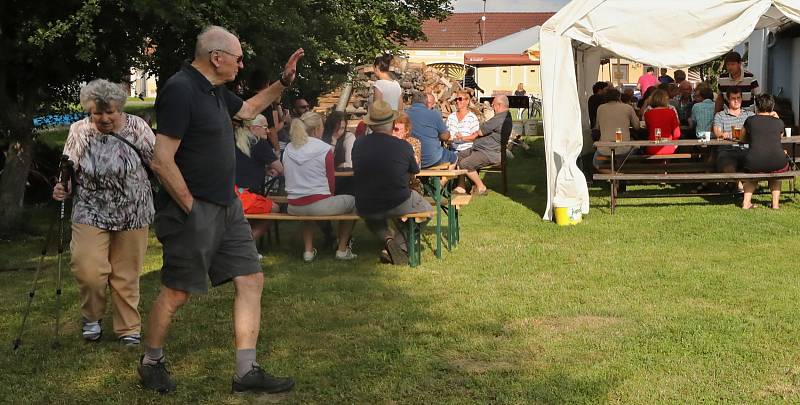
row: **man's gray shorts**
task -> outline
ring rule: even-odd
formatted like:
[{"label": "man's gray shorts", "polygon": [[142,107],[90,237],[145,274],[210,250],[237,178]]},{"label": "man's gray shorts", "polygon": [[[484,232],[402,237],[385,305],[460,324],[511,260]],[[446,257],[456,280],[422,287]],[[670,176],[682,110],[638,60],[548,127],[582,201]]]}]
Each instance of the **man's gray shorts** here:
[{"label": "man's gray shorts", "polygon": [[240,200],[236,198],[228,207],[194,199],[192,210],[188,215],[171,199],[167,205],[158,211],[155,221],[155,234],[163,246],[163,266],[161,272],[162,284],[172,289],[194,293],[206,293],[208,289],[206,277],[210,279],[212,285],[216,286],[227,282],[238,276],[261,272],[261,267],[250,227],[244,216]]}]

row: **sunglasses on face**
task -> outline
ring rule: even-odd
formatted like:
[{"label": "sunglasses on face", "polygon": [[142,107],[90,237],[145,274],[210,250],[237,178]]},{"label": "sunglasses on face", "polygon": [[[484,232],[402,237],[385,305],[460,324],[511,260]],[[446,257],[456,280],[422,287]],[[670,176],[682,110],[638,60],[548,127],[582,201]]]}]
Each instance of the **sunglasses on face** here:
[{"label": "sunglasses on face", "polygon": [[455,100],[458,101],[464,101],[469,100],[468,98],[460,97],[456,97]]},{"label": "sunglasses on face", "polygon": [[225,50],[220,49],[216,49],[209,52],[209,53],[216,52],[221,52],[232,56],[236,58],[236,62],[237,64],[242,63],[243,59],[243,55],[237,55],[233,53],[229,52]]}]

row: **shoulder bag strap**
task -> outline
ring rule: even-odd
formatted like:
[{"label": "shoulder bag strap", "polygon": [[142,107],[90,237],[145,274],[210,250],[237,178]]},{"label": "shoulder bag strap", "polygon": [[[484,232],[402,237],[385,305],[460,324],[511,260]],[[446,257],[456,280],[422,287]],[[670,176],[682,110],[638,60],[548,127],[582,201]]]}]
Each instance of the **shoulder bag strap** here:
[{"label": "shoulder bag strap", "polygon": [[146,171],[149,176],[153,174],[149,166],[150,165],[145,164],[145,160],[139,149],[132,143],[126,139],[116,133],[112,132],[111,135],[126,144],[135,151]]}]

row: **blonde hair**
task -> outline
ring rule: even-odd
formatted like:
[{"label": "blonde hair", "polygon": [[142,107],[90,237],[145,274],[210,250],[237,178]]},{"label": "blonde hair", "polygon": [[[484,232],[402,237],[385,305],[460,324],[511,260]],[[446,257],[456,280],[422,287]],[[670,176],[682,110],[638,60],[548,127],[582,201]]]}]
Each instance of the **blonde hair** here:
[{"label": "blonde hair", "polygon": [[324,123],[321,114],[310,111],[303,114],[298,118],[296,118],[291,121],[290,134],[290,141],[295,147],[299,147],[307,143],[309,136],[313,136],[317,129],[323,127]]},{"label": "blonde hair", "polygon": [[256,125],[266,127],[268,125],[266,117],[260,114],[258,114],[253,120],[247,121],[236,127],[235,132],[235,142],[238,149],[247,156],[250,157],[250,149],[252,145],[258,142],[258,138],[250,131],[249,126]]}]

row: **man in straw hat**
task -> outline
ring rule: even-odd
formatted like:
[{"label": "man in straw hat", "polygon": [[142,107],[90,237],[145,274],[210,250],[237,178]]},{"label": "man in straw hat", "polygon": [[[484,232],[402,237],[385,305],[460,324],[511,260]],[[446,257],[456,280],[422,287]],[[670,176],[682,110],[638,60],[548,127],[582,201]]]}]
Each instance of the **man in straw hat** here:
[{"label": "man in straw hat", "polygon": [[383,240],[385,248],[381,253],[382,260],[398,265],[408,264],[406,239],[401,226],[395,226],[398,230],[394,231],[390,228],[387,220],[411,213],[432,211],[431,207],[421,195],[409,188],[409,180],[411,175],[418,173],[420,169],[416,162],[412,148],[406,141],[391,136],[394,121],[399,115],[383,100],[374,103],[364,121],[372,130],[371,134],[358,138],[353,146],[352,157],[356,188],[355,193],[357,212],[364,218],[368,228]]}]

